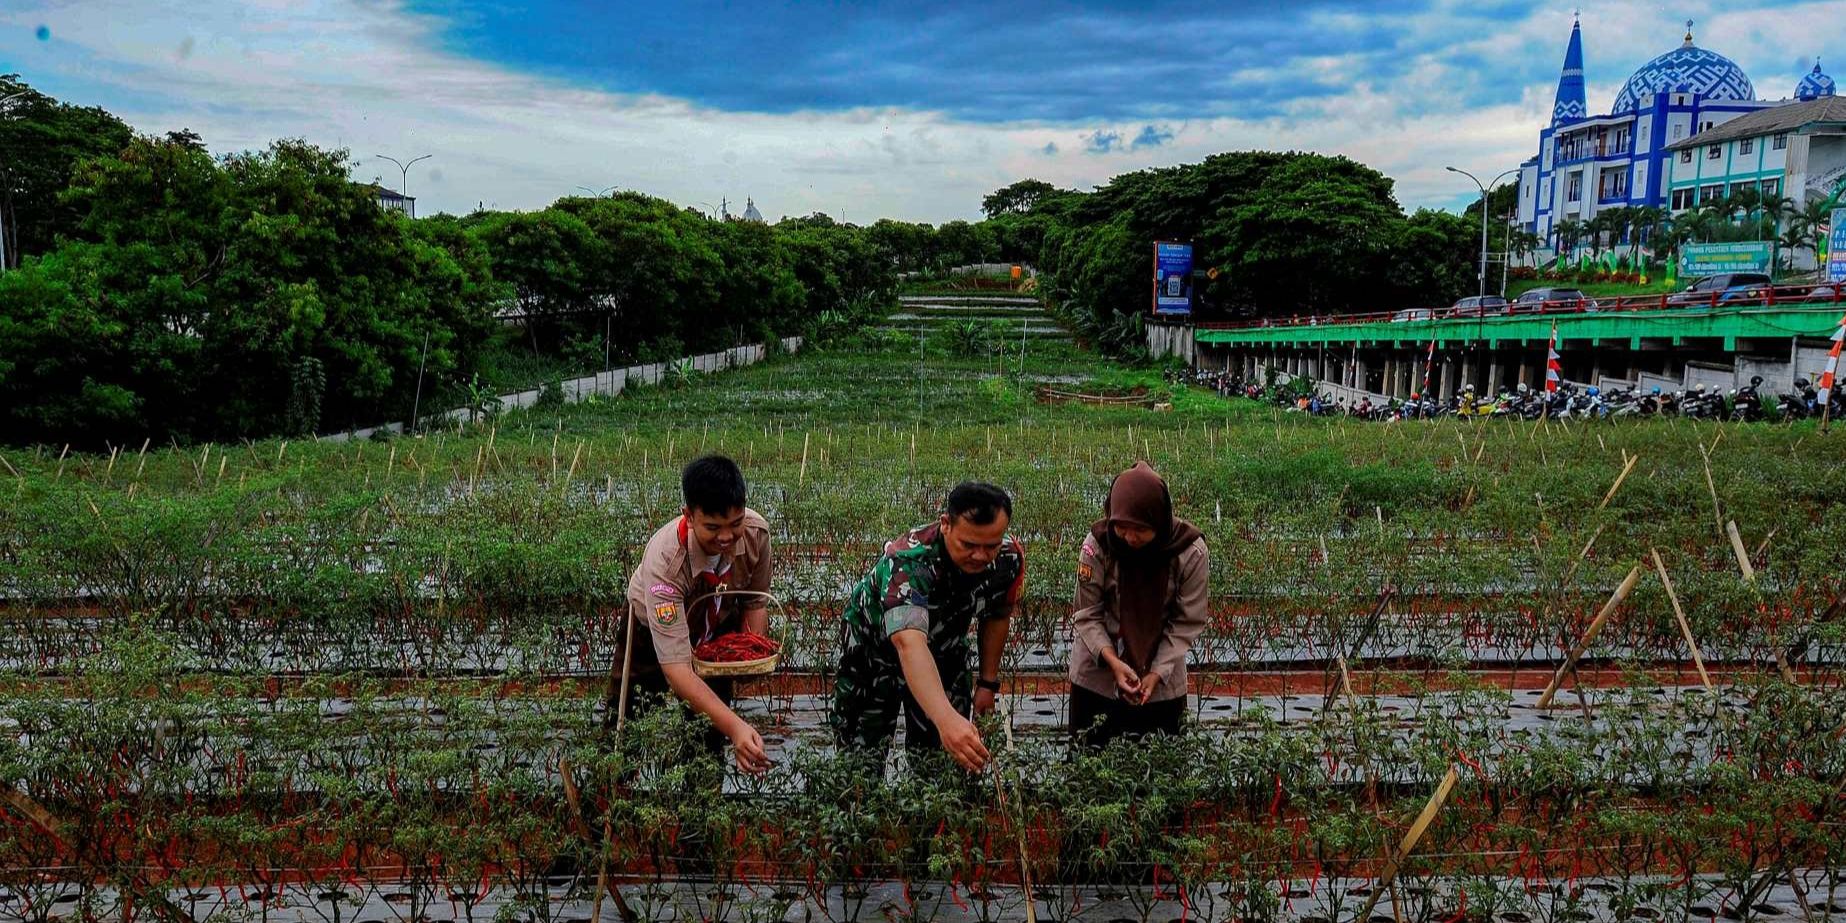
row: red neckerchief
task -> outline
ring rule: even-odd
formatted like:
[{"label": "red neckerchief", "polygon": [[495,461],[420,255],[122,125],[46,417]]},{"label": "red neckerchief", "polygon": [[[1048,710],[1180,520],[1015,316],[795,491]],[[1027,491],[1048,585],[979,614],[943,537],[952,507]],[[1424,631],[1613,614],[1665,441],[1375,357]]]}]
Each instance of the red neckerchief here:
[{"label": "red neckerchief", "polygon": [[[723,597],[712,595],[726,590],[729,567],[727,564],[722,573],[703,569],[697,575],[706,592],[700,594],[688,603],[688,619],[692,616],[692,603],[710,597],[711,606],[698,643],[702,644],[713,637],[719,622],[719,613]],[[683,514],[678,523],[678,539],[682,552],[689,553],[689,528],[686,518]]]}]

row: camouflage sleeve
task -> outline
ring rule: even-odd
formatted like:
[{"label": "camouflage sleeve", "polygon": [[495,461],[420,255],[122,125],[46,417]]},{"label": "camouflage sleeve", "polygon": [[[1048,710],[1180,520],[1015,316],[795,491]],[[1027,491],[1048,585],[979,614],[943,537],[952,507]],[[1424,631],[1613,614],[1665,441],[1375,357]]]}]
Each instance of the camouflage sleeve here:
[{"label": "camouflage sleeve", "polygon": [[884,636],[888,638],[904,630],[918,630],[928,634],[930,623],[926,588],[893,558],[887,557],[878,565],[884,578],[884,591],[882,595],[882,621]]},{"label": "camouflage sleeve", "polygon": [[989,615],[982,620],[1011,618],[1015,613],[1022,595],[1026,577],[1026,565],[1023,545],[1009,535],[1006,539],[1006,549],[1013,564],[1014,572],[1000,606],[990,611]]}]

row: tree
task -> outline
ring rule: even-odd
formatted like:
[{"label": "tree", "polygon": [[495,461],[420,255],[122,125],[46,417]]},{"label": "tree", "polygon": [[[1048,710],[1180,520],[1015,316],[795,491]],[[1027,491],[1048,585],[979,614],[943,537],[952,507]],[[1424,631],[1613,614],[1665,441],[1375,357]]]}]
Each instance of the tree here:
[{"label": "tree", "polygon": [[0,205],[0,224],[7,236],[4,249],[8,266],[20,265],[23,258],[48,252],[60,238],[74,234],[83,215],[60,198],[80,163],[91,158],[119,153],[128,145],[134,134],[124,122],[100,108],[71,106],[34,90],[14,74],[0,76],[0,98],[22,94],[5,104],[0,123]]},{"label": "tree", "polygon": [[1028,178],[1001,188],[983,198],[980,208],[989,219],[1006,215],[1030,213],[1041,201],[1050,197],[1065,194],[1065,191],[1043,181]]}]

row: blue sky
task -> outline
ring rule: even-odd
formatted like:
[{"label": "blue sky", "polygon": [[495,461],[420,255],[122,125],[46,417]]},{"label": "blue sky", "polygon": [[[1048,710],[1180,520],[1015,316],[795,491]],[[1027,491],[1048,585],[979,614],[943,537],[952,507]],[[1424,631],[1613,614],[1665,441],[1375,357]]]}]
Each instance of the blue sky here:
[{"label": "blue sky", "polygon": [[[0,67],[68,100],[108,107],[150,133],[191,126],[221,153],[292,135],[353,151],[360,179],[400,177],[375,155],[435,154],[409,178],[425,209],[536,208],[581,186],[625,186],[701,207],[754,198],[769,217],[820,210],[858,222],[884,216],[933,221],[977,216],[980,195],[1026,175],[1084,189],[1128,170],[1197,160],[1216,151],[1253,148],[1304,149],[1349,155],[1392,176],[1405,206],[1459,207],[1474,195],[1444,165],[1492,175],[1530,155],[1548,111],[1571,20],[1570,8],[1502,0],[1232,0],[1216,3],[764,3],[436,2],[432,0],[0,0]],[[1615,0],[1582,4],[1591,106],[1602,110],[1630,70],[1675,45],[1692,17],[1700,44],[1738,60],[1766,99],[1786,96],[1817,54],[1846,63],[1846,0],[1663,3]]]}]

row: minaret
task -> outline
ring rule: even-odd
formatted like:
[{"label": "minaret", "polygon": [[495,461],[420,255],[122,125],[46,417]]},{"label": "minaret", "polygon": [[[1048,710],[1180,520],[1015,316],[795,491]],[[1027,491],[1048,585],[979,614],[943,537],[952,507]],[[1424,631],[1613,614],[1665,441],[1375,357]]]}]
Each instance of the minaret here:
[{"label": "minaret", "polygon": [[1588,117],[1585,84],[1580,22],[1575,20],[1558,86],[1552,124],[1553,128]]}]

